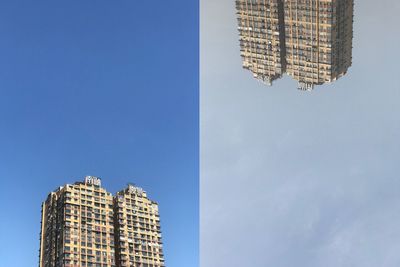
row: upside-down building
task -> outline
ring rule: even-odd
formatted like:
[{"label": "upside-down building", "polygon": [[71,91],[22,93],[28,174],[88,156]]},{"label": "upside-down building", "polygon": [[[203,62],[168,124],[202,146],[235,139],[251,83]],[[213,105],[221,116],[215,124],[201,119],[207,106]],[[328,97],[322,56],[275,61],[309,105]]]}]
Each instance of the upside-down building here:
[{"label": "upside-down building", "polygon": [[244,68],[250,70],[254,77],[270,85],[285,73],[298,81],[298,88],[304,90],[311,90],[316,85],[332,82],[345,75],[352,62],[353,16],[354,0],[237,0],[236,3],[241,54]]}]

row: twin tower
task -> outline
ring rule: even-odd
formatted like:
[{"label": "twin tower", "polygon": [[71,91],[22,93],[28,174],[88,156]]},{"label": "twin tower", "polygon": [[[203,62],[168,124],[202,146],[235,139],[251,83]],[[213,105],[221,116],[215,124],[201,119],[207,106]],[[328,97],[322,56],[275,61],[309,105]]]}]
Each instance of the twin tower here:
[{"label": "twin tower", "polygon": [[42,205],[42,216],[40,246],[39,267],[119,267],[123,266],[158,267],[165,266],[161,239],[160,222],[157,203],[148,199],[146,192],[141,188],[131,185],[119,192],[114,196],[101,187],[101,181],[98,177],[87,176],[84,181],[65,185],[50,193]]},{"label": "twin tower", "polygon": [[269,85],[285,73],[298,81],[298,88],[302,90],[311,90],[314,86],[334,81],[345,74],[351,65],[352,59],[353,18],[354,0],[236,0],[240,40],[241,54],[243,61],[243,67],[251,71],[255,77]]}]

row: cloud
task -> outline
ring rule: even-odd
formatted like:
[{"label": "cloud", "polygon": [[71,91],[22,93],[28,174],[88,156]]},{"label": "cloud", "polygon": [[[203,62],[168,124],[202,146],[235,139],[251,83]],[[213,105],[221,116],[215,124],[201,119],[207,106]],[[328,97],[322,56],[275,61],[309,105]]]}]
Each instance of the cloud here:
[{"label": "cloud", "polygon": [[[382,20],[375,19],[373,25],[367,23],[374,11],[375,1],[356,2],[354,63],[347,76],[332,84],[318,87],[311,93],[299,92],[294,81],[287,77],[280,80],[271,87],[266,87],[252,78],[251,74],[241,68],[235,20],[234,1],[215,1],[203,0],[202,4],[201,53],[201,265],[209,267],[225,266],[280,267],[347,266],[352,267],[399,266],[400,210],[400,185],[398,161],[400,154],[399,84],[396,80],[397,64],[400,58],[392,53],[400,40],[386,26],[384,16],[393,21],[399,7],[394,1],[386,0],[376,11]],[[379,38],[374,39],[370,32],[376,32]],[[393,4],[391,9],[381,8]]]}]

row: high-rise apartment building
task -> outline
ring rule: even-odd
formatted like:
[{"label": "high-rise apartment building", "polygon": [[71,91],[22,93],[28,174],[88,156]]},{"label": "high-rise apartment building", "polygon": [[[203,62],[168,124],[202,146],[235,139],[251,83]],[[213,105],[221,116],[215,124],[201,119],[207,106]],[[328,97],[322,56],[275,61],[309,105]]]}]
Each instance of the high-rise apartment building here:
[{"label": "high-rise apartment building", "polygon": [[236,0],[241,52],[243,67],[250,70],[256,78],[269,84],[286,73],[299,82],[299,89],[309,90],[318,85],[333,81],[344,75],[351,65],[352,55],[353,21],[353,10],[354,0]]},{"label": "high-rise apartment building", "polygon": [[[115,198],[101,186],[101,181],[98,177],[86,176],[84,182],[78,182],[71,185],[67,184],[50,193],[42,205],[42,215],[40,241],[39,267],[118,267],[122,266],[157,267],[164,266],[158,210],[157,204],[149,200],[144,190],[130,185],[126,192],[143,192],[139,201],[139,194],[135,197],[131,194],[125,198],[137,200],[135,207],[126,208],[127,200],[121,204],[121,191]],[[132,260],[122,260],[125,249],[133,256]],[[125,217],[120,217],[120,208],[122,210]],[[128,229],[125,223],[129,222]],[[131,244],[134,249],[131,253]],[[126,222],[121,218],[127,218]],[[122,246],[126,242],[128,246]],[[133,201],[128,203],[132,205]]]},{"label": "high-rise apartment building", "polygon": [[254,77],[270,85],[271,85],[273,80],[280,78],[285,71],[285,65],[284,44],[283,35],[279,33],[283,31],[282,8],[282,1],[274,0],[259,1],[243,0],[236,1],[238,20],[238,26],[240,37],[241,54],[243,61],[243,67],[251,71]]},{"label": "high-rise apartment building", "polygon": [[113,196],[102,187],[99,178],[89,176],[85,178],[85,182],[78,182],[72,185],[66,185],[49,194],[46,201],[42,205],[42,215],[40,257],[40,267],[73,266],[100,266],[108,267],[115,266],[114,235]]},{"label": "high-rise apartment building", "polygon": [[158,204],[147,197],[147,193],[141,188],[129,184],[127,188],[117,193],[114,202],[114,211],[116,222],[115,226],[116,236],[116,257],[121,266],[164,266],[164,261],[161,238],[160,221],[158,210]]}]

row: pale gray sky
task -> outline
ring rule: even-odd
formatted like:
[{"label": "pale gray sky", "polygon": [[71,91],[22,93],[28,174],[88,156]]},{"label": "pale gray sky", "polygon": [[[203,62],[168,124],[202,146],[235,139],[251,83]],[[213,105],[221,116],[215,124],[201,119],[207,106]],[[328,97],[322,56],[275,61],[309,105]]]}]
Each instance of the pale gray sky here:
[{"label": "pale gray sky", "polygon": [[253,79],[251,73],[241,68],[234,4],[234,0],[201,0],[201,233],[201,266],[208,267],[235,266],[270,267],[338,267],[396,267],[400,266],[400,105],[399,61],[400,34],[399,25],[400,3],[395,0],[363,0],[355,2],[353,65],[346,76],[331,85],[318,86],[311,93],[296,90],[297,83],[287,76],[268,87]]}]

